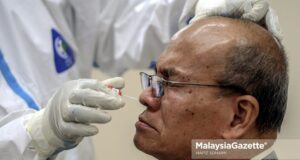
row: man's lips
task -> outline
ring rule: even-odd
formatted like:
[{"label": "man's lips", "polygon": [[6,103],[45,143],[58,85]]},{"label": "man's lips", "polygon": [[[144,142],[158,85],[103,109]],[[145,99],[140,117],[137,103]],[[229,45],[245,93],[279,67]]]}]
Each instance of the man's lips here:
[{"label": "man's lips", "polygon": [[152,125],[148,122],[147,121],[146,119],[141,116],[139,116],[139,121],[137,121],[135,125],[136,125],[137,128],[152,129],[156,131],[157,132],[159,131]]}]

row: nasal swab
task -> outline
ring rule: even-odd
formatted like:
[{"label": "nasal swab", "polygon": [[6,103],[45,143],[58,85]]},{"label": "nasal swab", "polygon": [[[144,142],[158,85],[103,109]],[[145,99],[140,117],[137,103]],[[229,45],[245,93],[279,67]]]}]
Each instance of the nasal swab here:
[{"label": "nasal swab", "polygon": [[122,94],[121,90],[111,87],[113,86],[108,85],[108,89],[109,87],[115,95],[117,95],[128,98],[129,99],[134,101],[138,101],[139,100],[135,97]]},{"label": "nasal swab", "polygon": [[125,97],[131,100],[138,101],[138,99],[136,97],[125,95],[122,96]]}]

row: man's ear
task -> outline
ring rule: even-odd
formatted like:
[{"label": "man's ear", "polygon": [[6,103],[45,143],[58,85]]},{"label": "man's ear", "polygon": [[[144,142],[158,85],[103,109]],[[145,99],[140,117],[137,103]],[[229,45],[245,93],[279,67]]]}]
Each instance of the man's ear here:
[{"label": "man's ear", "polygon": [[259,112],[259,104],[255,97],[248,95],[243,95],[245,96],[240,96],[236,98],[232,107],[234,108],[232,108],[234,112],[233,116],[231,118],[231,122],[227,129],[223,132],[223,138],[228,139],[235,139],[243,137],[246,133],[249,133],[250,129],[256,127],[256,120],[258,116]]}]

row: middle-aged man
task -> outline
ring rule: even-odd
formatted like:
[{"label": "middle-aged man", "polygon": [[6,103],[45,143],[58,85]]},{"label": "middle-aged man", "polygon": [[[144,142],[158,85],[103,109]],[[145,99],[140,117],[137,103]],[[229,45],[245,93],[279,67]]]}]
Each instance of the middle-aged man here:
[{"label": "middle-aged man", "polygon": [[171,36],[181,27],[189,24],[191,18],[198,19],[218,13],[229,14],[237,11],[242,13],[242,18],[257,21],[264,20],[268,29],[280,38],[280,31],[277,26],[276,19],[266,0],[144,0],[92,0],[86,1],[72,0],[0,0],[0,122],[0,159],[55,159],[90,160],[94,159],[94,150],[90,136],[98,134],[98,128],[92,123],[106,123],[111,120],[111,116],[103,110],[116,109],[123,107],[124,103],[121,97],[112,93],[108,86],[111,85],[116,88],[121,88],[125,85],[123,79],[118,78],[100,82],[96,80],[87,79],[83,80],[79,78],[89,78],[94,64],[98,64],[102,71],[111,74],[121,74],[127,69],[145,67],[162,51]]},{"label": "middle-aged man", "polygon": [[[264,28],[250,21],[218,16],[199,20],[176,34],[157,62],[156,75],[149,75],[141,73],[142,84],[145,89],[140,96],[140,101],[147,109],[140,115],[139,120],[136,124],[136,134],[133,140],[138,149],[161,160],[180,160],[191,159],[191,140],[197,139],[275,139],[282,123],[286,108],[288,83],[287,62],[285,53],[279,41],[269,32]],[[265,159],[277,159],[273,152],[269,150]],[[254,157],[257,153],[247,155],[249,159]]]}]

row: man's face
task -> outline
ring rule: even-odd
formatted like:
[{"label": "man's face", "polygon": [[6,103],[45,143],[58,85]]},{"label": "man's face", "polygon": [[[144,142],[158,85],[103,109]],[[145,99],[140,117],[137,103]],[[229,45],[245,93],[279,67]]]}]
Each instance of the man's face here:
[{"label": "man's face", "polygon": [[[164,95],[158,99],[154,97],[151,89],[147,89],[142,92],[140,96],[140,102],[146,106],[146,110],[140,115],[139,120],[136,124],[136,133],[134,140],[137,147],[141,150],[160,159],[184,159],[191,156],[191,139],[201,139],[222,138],[222,133],[230,124],[230,119],[233,115],[233,111],[228,107],[234,103],[234,96],[230,97],[225,97],[221,96],[222,89],[215,87],[182,86],[178,87],[166,86],[164,89]],[[169,46],[160,57],[157,64],[157,76],[164,78],[164,80],[206,84],[216,84],[216,76],[223,71],[225,64],[225,57],[235,43],[231,33],[228,32],[229,28],[224,24],[215,23],[214,21],[204,21],[200,28],[191,27],[174,36]]]}]

